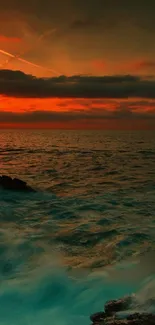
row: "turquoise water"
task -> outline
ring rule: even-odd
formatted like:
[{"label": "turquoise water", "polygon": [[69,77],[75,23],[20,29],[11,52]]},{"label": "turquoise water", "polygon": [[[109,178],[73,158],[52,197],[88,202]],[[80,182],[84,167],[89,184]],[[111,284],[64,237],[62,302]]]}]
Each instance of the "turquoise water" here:
[{"label": "turquoise water", "polygon": [[37,189],[37,193],[26,194],[14,193],[0,190],[0,216],[1,220],[0,237],[0,276],[1,280],[0,301],[0,324],[23,324],[60,324],[64,325],[81,324],[90,324],[89,315],[94,312],[102,310],[106,300],[115,298],[138,291],[139,304],[143,305],[146,299],[154,298],[154,282],[153,278],[155,269],[154,255],[155,233],[155,133],[147,132],[131,132],[37,131],[15,131],[0,130],[0,165],[1,173],[26,180],[29,184]]}]

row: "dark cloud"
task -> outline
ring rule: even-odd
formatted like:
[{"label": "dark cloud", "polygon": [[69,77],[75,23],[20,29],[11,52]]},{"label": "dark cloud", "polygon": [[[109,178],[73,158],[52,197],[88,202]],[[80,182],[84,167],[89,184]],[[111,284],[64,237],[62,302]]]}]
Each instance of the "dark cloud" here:
[{"label": "dark cloud", "polygon": [[30,75],[27,75],[19,71],[4,70],[0,70],[0,94],[8,96],[34,98],[51,98],[55,97],[62,98],[127,98],[138,98],[136,97],[155,99],[155,80],[149,80],[141,79],[140,77],[127,75],[125,76],[105,76],[101,77],[91,76],[72,76],[70,77],[64,76],[49,78],[37,78]]},{"label": "dark cloud", "polygon": [[87,29],[93,29],[102,25],[101,24],[100,22],[96,20],[96,21],[92,19],[93,20],[87,19],[78,19],[74,20],[70,25],[70,27],[72,30]]},{"label": "dark cloud", "polygon": [[150,113],[139,113],[133,112],[128,109],[120,109],[116,111],[110,112],[107,110],[103,110],[101,113],[101,110],[95,109],[93,111],[91,110],[87,112],[83,111],[65,112],[61,112],[51,111],[53,112],[45,111],[35,111],[31,112],[17,113],[1,111],[0,114],[0,122],[1,124],[6,123],[30,123],[35,124],[39,123],[64,122],[74,122],[79,121],[77,122],[84,120],[88,122],[91,121],[99,120],[101,121],[106,119],[111,120],[113,119],[118,120],[124,119],[131,120],[151,120],[155,122],[155,111]]},{"label": "dark cloud", "polygon": [[25,74],[24,72],[20,71],[5,70],[1,69],[0,72],[0,80],[4,81],[4,82],[8,80],[13,81],[11,80],[15,81],[19,80],[24,81],[29,80],[27,81],[34,79],[34,77],[30,75]]},{"label": "dark cloud", "polygon": [[43,0],[22,0],[1,0],[1,16],[5,12],[24,16],[32,27],[37,26],[38,29],[48,26],[52,24],[67,25],[85,29],[100,22],[98,25],[103,26],[104,29],[113,27],[114,28],[128,22],[137,26],[150,30],[155,28],[154,11],[155,13],[155,2],[151,0],[129,0],[131,1],[117,0],[117,5],[115,0],[91,0],[87,1],[79,0]]},{"label": "dark cloud", "polygon": [[79,0],[65,0],[67,1],[60,0],[54,1],[56,0],[32,0],[1,0],[1,11],[5,10],[9,11],[10,10],[26,14],[35,16],[39,18],[45,19],[49,19],[53,18],[61,20],[63,16],[65,20],[67,17],[71,19],[71,12],[76,19],[97,17],[98,19],[103,18],[105,22],[111,22],[115,19],[119,24],[121,17],[121,21],[125,21],[126,19],[145,24],[151,25],[155,25],[154,18],[155,2],[151,0],[133,0],[127,1],[121,0],[117,0],[117,5],[115,0],[91,0],[87,1]]},{"label": "dark cloud", "polygon": [[155,67],[155,61],[151,60],[150,61],[148,60],[145,60],[141,61],[136,64],[135,63],[135,68],[140,70],[141,69],[147,69],[145,68],[149,69],[147,68],[151,69],[154,69]]}]

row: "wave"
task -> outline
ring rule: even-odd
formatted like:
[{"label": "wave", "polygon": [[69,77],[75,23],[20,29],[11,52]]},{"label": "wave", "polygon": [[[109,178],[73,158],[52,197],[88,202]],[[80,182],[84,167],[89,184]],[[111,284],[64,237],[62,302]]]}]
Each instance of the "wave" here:
[{"label": "wave", "polygon": [[59,263],[57,258],[51,254],[45,256],[37,261],[37,263],[32,262],[31,267],[26,264],[13,275],[8,277],[3,275],[3,280],[1,279],[0,304],[0,324],[26,325],[31,324],[45,325],[51,323],[59,325],[70,325],[79,323],[83,325],[89,324],[89,318],[90,314],[99,310],[102,310],[105,302],[110,299],[118,298],[126,293],[131,294],[133,288],[123,285],[106,283],[104,272],[97,274],[86,274],[83,272],[70,272]]},{"label": "wave", "polygon": [[103,270],[99,272],[87,273],[81,271],[71,272],[64,267],[58,259],[57,255],[51,254],[45,254],[36,264],[32,263],[31,267],[25,264],[26,269],[17,273],[12,277],[6,280],[5,277],[1,278],[0,305],[0,324],[11,325],[27,325],[31,324],[44,325],[51,323],[59,325],[75,325],[77,324],[86,325],[90,323],[89,318],[92,313],[103,310],[105,302],[112,299],[117,299],[124,296],[135,293],[136,301],[134,308],[127,313],[131,313],[138,310],[150,311],[153,310],[155,281],[153,278],[147,278],[139,284],[128,282],[126,277],[126,283],[116,280],[116,278],[109,277],[108,273]]},{"label": "wave", "polygon": [[1,282],[0,299],[0,324],[7,325],[27,325],[31,324],[44,325],[51,323],[58,325],[79,325],[88,325],[90,322],[89,318],[91,314],[104,309],[104,305],[108,300],[117,299],[126,295],[135,294],[136,301],[130,313],[136,310],[143,310],[148,311],[153,310],[155,298],[154,290],[155,286],[154,271],[154,263],[152,262],[154,253],[148,254],[140,259],[130,260],[116,265],[104,267],[96,271],[77,269],[72,269],[64,266],[64,261],[63,256],[54,245],[49,245],[40,239],[36,242],[34,237],[26,236],[23,239],[23,235],[15,223],[10,223],[9,227],[2,225],[0,233],[0,249],[1,255],[0,266],[0,278]]},{"label": "wave", "polygon": [[[107,200],[103,201],[103,196],[98,196],[95,200],[77,197],[63,198],[44,191],[28,194],[13,193],[1,190],[1,206],[0,215],[1,219],[0,240],[0,278],[1,282],[0,299],[0,325],[28,325],[32,324],[43,325],[51,324],[62,325],[86,325],[90,324],[89,318],[91,314],[103,310],[106,301],[135,293],[135,304],[129,313],[139,310],[154,311],[155,302],[155,277],[154,252],[140,258],[135,256],[123,263],[111,266],[105,265],[97,270],[90,269],[84,270],[78,262],[79,254],[83,259],[83,265],[96,265],[107,256],[112,261],[110,244],[119,248],[119,253],[132,242],[135,244],[148,239],[147,235],[146,222],[143,226],[141,217],[141,234],[139,228],[129,218],[124,227],[124,219],[121,231],[121,220],[119,214],[116,226],[114,223],[116,219],[115,203],[117,203],[111,193],[104,194],[104,199],[107,195]],[[74,269],[66,263],[59,243],[71,252],[78,267]],[[109,202],[114,205],[113,213],[114,217],[110,217],[106,212]],[[103,250],[101,243],[103,237],[108,243]],[[151,224],[149,230],[150,241],[152,244],[151,229]],[[93,242],[95,250],[92,249],[91,242]],[[87,251],[83,250],[87,243]],[[104,227],[101,232],[99,226]],[[129,248],[125,254],[129,253]],[[152,232],[154,233],[154,226]]]}]

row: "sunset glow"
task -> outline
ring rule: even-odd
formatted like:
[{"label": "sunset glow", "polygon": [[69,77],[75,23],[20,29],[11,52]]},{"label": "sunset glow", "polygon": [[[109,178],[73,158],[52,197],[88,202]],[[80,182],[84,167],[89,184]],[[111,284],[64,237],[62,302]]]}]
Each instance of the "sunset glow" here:
[{"label": "sunset glow", "polygon": [[[13,7],[9,0],[9,6],[2,8],[0,14],[0,81],[2,85],[0,92],[0,126],[10,125],[9,127],[33,125],[35,127],[49,127],[56,128],[60,126],[67,128],[124,128],[154,128],[155,106],[155,99],[151,92],[141,90],[146,87],[154,87],[155,65],[153,39],[154,25],[150,25],[150,30],[142,27],[150,22],[147,20],[146,9],[151,16],[151,9],[142,7],[141,21],[136,15],[137,22],[130,21],[130,14],[136,13],[133,1],[125,8],[119,0],[116,8],[110,9],[108,4],[103,5],[100,1],[94,8],[91,0],[86,9],[80,0],[78,4],[68,1],[64,4],[58,2],[53,11],[52,1],[44,10],[41,6],[35,7],[29,3],[18,6],[18,1],[16,0]],[[16,121],[16,113],[32,113],[38,112],[58,112],[60,117],[59,121],[54,120],[40,121]],[[88,76],[90,85],[91,78],[103,77],[103,81],[95,79],[91,88],[97,93],[91,96],[91,90],[87,93],[87,87],[82,78],[78,80],[78,89],[72,94],[73,84],[63,84],[65,79],[60,80],[59,76],[69,77],[73,76]],[[44,94],[40,96],[40,89],[35,85],[35,95],[30,96],[26,89],[29,85],[23,84],[26,76],[34,76],[38,85],[45,80],[49,79],[49,83]],[[17,84],[16,92],[9,93],[10,85],[3,72],[6,69],[13,72],[12,82]],[[104,96],[98,89],[103,83],[106,76],[112,79],[110,89],[107,80],[103,90]],[[123,76],[135,77],[135,81],[127,80],[124,85]],[[14,114],[12,124],[11,117],[7,121],[8,115],[4,118],[4,112]],[[17,71],[22,71],[26,75],[21,76],[24,80],[18,80]],[[76,116],[65,117],[64,112],[69,112]],[[127,94],[122,94],[123,87],[128,87]],[[26,95],[20,93],[21,86],[26,91]],[[113,79],[117,76],[122,77],[117,82]],[[63,89],[59,92],[58,86],[60,82]],[[121,96],[117,87],[121,88]],[[51,81],[50,80],[54,77],[59,78]],[[57,87],[55,94],[53,94],[55,87]],[[49,86],[51,90],[51,96],[49,92]],[[123,15],[120,14],[122,9]]]}]

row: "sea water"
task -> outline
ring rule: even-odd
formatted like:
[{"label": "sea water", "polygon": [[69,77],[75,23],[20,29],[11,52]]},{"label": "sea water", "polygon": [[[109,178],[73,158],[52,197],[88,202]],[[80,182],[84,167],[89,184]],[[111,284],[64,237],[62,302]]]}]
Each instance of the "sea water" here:
[{"label": "sea water", "polygon": [[63,325],[90,324],[89,316],[94,312],[103,310],[105,301],[130,294],[136,293],[137,308],[150,310],[154,309],[155,235],[155,133],[147,131],[116,132],[92,131],[10,130],[0,130],[0,173],[20,178],[36,189],[37,193],[19,193],[0,190],[0,324],[6,325],[27,325],[31,324],[44,325],[50,324]]}]

